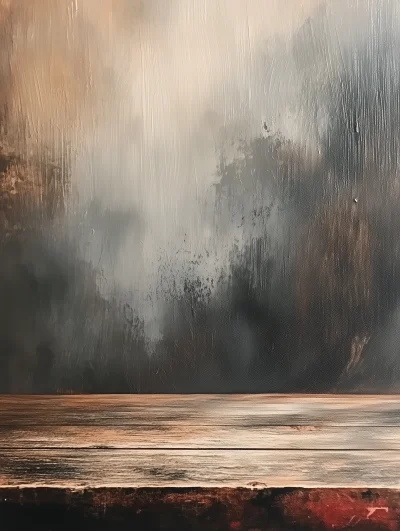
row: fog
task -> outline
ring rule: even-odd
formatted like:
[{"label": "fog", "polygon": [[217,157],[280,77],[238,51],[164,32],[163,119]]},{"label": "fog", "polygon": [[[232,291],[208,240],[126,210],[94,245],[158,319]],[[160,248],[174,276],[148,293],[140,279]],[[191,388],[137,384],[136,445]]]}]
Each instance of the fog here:
[{"label": "fog", "polygon": [[[397,235],[399,87],[399,12],[396,1],[347,1],[176,0],[166,1],[92,0],[10,0],[1,2],[2,141],[10,205],[5,199],[5,255],[11,264],[2,281],[4,290],[14,286],[2,303],[5,379],[6,390],[79,390],[277,391],[357,389],[383,390],[397,386],[396,340],[397,328]],[[19,175],[31,175],[29,192],[14,187],[10,167],[19,166]],[[6,208],[21,213],[15,224]],[[38,371],[48,374],[40,383],[34,376]],[[382,375],[374,377],[377,365],[382,365]],[[31,279],[26,289],[20,276]],[[35,296],[27,295],[33,284]]]}]

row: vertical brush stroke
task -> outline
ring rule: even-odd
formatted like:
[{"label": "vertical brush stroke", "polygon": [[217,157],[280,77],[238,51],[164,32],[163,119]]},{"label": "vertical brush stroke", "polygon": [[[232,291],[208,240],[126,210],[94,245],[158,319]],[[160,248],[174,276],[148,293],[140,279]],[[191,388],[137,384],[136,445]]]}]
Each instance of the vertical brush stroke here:
[{"label": "vertical brush stroke", "polygon": [[0,392],[150,392],[397,391],[400,385],[400,364],[398,360],[400,275],[399,248],[399,59],[400,15],[396,0],[320,0],[287,1],[263,0],[106,0],[1,0],[0,5],[0,374]]}]

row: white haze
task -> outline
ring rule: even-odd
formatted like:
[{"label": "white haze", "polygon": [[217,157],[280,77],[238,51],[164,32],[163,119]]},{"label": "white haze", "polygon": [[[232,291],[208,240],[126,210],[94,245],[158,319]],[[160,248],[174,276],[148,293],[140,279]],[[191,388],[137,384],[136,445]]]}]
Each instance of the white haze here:
[{"label": "white haze", "polygon": [[[202,255],[201,265],[192,270],[193,275],[217,276],[220,270],[227,267],[228,254],[234,244],[242,245],[244,228],[233,227],[226,232],[217,231],[214,222],[214,189],[216,168],[221,148],[231,158],[235,153],[233,142],[262,134],[264,120],[270,129],[302,144],[314,154],[318,147],[315,125],[305,111],[303,83],[306,76],[315,79],[315,89],[331,69],[339,69],[341,47],[353,40],[363,40],[363,29],[371,23],[371,13],[379,9],[379,1],[260,0],[44,0],[11,0],[2,4],[5,10],[11,10],[13,45],[10,61],[15,120],[27,120],[30,146],[47,145],[56,153],[70,143],[72,156],[72,198],[68,200],[69,230],[78,232],[84,258],[103,270],[102,290],[107,294],[116,285],[126,291],[127,297],[145,320],[149,337],[158,337],[166,286],[174,279],[179,290],[184,277],[190,274],[187,264],[198,255]],[[301,62],[294,55],[294,41],[309,18],[315,19],[332,47],[331,64],[322,63],[315,50],[304,48]],[[104,210],[132,214],[132,223],[115,221],[115,234],[100,221]],[[278,246],[284,221],[274,210],[268,224]],[[123,224],[129,224],[118,246],[108,244]],[[89,208],[93,199],[98,203],[97,211]]]}]

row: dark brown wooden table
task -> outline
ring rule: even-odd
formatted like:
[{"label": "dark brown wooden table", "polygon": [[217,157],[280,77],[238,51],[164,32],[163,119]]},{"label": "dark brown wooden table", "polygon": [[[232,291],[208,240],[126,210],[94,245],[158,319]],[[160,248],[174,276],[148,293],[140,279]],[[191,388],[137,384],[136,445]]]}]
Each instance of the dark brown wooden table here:
[{"label": "dark brown wooden table", "polygon": [[67,529],[266,529],[400,529],[400,396],[282,395],[99,395],[79,396],[0,396],[0,530],[27,528],[44,530]]}]

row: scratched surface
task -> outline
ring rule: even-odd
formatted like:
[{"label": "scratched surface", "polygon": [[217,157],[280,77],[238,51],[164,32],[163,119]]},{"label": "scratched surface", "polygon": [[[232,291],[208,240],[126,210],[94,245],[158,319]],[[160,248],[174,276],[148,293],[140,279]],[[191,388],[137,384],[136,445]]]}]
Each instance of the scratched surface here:
[{"label": "scratched surface", "polygon": [[400,398],[392,395],[152,395],[0,396],[0,522],[3,531],[26,528],[44,531],[76,529],[125,531],[133,528],[145,531],[149,529],[219,531],[264,529],[282,531],[339,529],[396,531],[400,524],[400,465],[399,452]]},{"label": "scratched surface", "polygon": [[400,6],[395,0],[41,0],[0,0],[0,393],[70,393],[337,392],[394,393],[400,391],[400,209],[399,160],[400,92]]},{"label": "scratched surface", "polygon": [[173,396],[147,395],[67,396],[0,396],[0,487],[81,489],[86,488],[283,488],[384,488],[400,489],[400,456],[399,452],[400,398],[393,396],[352,396],[211,395]]}]

